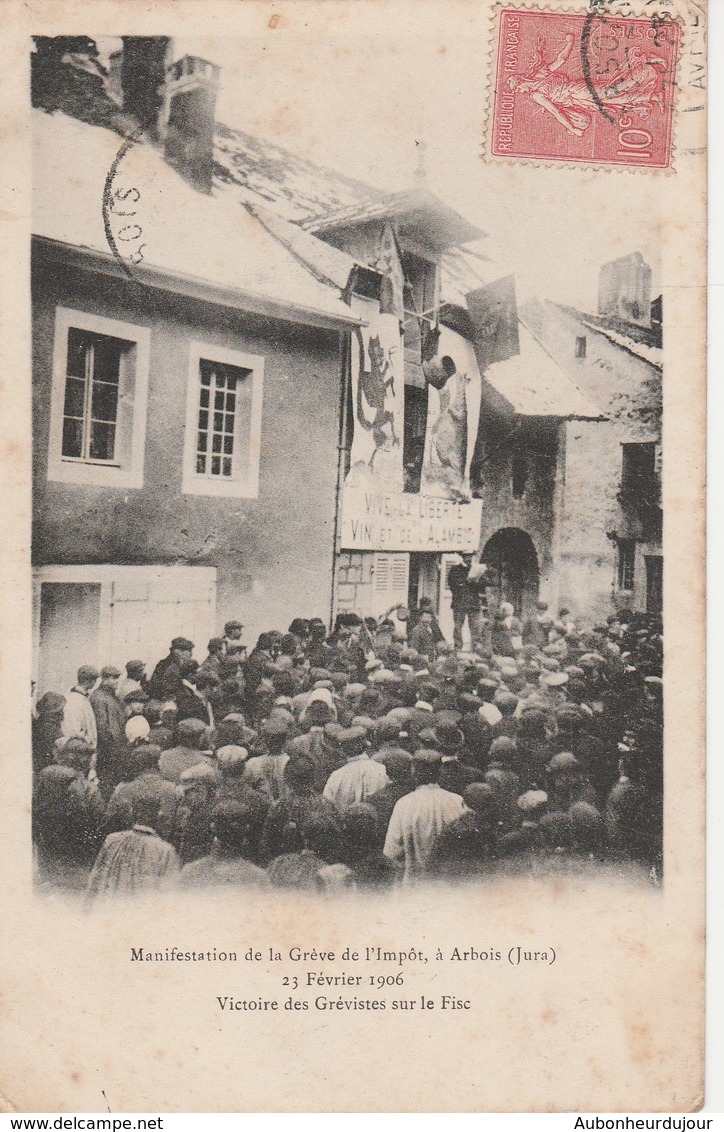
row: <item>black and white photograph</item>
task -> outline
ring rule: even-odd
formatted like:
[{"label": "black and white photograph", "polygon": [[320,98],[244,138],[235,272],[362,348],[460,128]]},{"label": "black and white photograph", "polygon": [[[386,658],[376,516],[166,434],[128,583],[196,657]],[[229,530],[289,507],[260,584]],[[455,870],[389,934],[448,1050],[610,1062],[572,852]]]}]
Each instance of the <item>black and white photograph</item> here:
[{"label": "black and white photograph", "polygon": [[[34,581],[33,828],[38,884],[98,898],[161,886],[380,890],[424,880],[491,879],[500,874],[616,871],[642,883],[662,884],[663,716],[662,386],[663,308],[656,234],[623,226],[602,241],[580,235],[540,280],[500,233],[495,199],[481,199],[469,220],[436,189],[448,171],[410,121],[394,131],[408,183],[390,190],[358,177],[365,155],[338,169],[283,147],[240,111],[246,84],[226,43],[177,43],[170,37],[36,37],[33,48]],[[533,203],[519,222],[528,233],[545,219]],[[567,222],[563,200],[552,223]]]},{"label": "black and white photograph", "polygon": [[[306,0],[78,6],[30,4],[7,42],[19,108],[9,264],[18,259],[3,336],[7,542],[2,613],[8,726],[7,831],[9,1084],[16,1110],[126,1112],[691,1111],[703,1104],[705,175],[704,10],[697,0],[495,3],[490,0]],[[27,1054],[42,1042],[46,1068]]]}]

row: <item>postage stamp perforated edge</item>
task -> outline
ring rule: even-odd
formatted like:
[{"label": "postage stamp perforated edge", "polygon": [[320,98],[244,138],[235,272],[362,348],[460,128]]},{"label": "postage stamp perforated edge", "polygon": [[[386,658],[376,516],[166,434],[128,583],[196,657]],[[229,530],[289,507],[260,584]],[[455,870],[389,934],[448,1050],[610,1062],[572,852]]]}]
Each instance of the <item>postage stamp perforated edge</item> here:
[{"label": "postage stamp perforated edge", "polygon": [[[678,4],[675,16],[664,3],[659,3],[654,11],[642,0],[635,4],[626,2],[622,12],[616,2],[607,4],[571,5],[528,3],[523,0],[498,0],[491,12],[487,67],[483,112],[484,125],[479,157],[487,163],[514,166],[523,163],[541,168],[572,168],[583,172],[593,170],[610,173],[643,176],[674,176],[677,170],[677,128],[681,115],[682,90],[681,79],[682,61],[692,44],[692,30]],[[662,19],[675,20],[679,28],[678,50],[676,55],[669,141],[669,164],[665,167],[651,167],[590,159],[572,161],[564,158],[493,154],[492,144],[499,61],[499,41],[502,12],[512,10],[539,15],[606,16],[620,20]]]}]

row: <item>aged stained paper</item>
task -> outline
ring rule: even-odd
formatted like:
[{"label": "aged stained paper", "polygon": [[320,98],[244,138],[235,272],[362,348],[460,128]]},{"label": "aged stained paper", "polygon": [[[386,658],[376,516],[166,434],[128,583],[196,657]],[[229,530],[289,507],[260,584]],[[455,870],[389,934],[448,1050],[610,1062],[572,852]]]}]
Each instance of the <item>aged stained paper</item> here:
[{"label": "aged stained paper", "polygon": [[[155,4],[150,12],[115,3],[7,5],[3,49],[3,420],[3,786],[3,1104],[18,1111],[694,1111],[704,1102],[704,721],[705,7],[694,0],[652,4],[328,3]],[[174,636],[192,637],[199,661],[230,618],[240,618],[250,653],[260,633],[315,616],[328,628],[339,612],[383,618],[395,605],[430,598],[444,638],[458,631],[446,573],[469,551],[486,571],[488,619],[507,600],[523,625],[542,599],[589,631],[626,608],[650,649],[663,608],[663,792],[646,780],[645,843],[620,843],[604,796],[608,850],[582,853],[566,829],[470,879],[410,875],[380,895],[325,873],[319,892],[225,887],[212,894],[173,890],[87,908],[75,872],[65,885],[43,883],[43,846],[33,848],[30,709],[47,693],[68,694],[80,665],[119,666],[140,655],[152,670]],[[478,653],[499,685],[525,671],[522,644],[492,647],[469,610],[458,676]],[[541,685],[551,717],[579,675],[542,650]],[[604,630],[598,644],[660,697],[658,676]],[[631,699],[616,708],[624,778],[633,773]]]}]

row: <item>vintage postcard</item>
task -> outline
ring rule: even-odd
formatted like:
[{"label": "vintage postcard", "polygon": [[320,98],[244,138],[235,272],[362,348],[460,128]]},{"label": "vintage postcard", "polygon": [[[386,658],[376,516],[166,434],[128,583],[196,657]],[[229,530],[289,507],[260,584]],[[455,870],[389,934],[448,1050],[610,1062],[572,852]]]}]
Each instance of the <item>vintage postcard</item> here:
[{"label": "vintage postcard", "polygon": [[318,0],[36,3],[3,7],[3,516],[4,920],[1,1105],[17,1112],[516,1111],[696,1112],[704,1102],[704,543],[706,232],[706,10],[701,0]]}]

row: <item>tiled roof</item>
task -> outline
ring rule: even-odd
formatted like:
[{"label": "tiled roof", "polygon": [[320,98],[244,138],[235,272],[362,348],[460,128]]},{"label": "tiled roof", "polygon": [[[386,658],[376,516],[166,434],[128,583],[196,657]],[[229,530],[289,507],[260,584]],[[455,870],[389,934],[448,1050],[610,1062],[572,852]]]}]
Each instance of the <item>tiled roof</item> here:
[{"label": "tiled roof", "polygon": [[[340,296],[340,285],[326,285],[260,220],[230,197],[197,193],[165,161],[156,148],[142,143],[131,147],[120,163],[117,176],[124,187],[135,186],[140,192],[135,215],[126,222],[142,226],[143,262],[138,268],[139,279],[149,271],[203,284],[238,297],[239,308],[261,310],[298,321],[327,324],[346,324],[357,321]],[[116,133],[58,113],[52,114],[33,111],[33,233],[57,243],[110,256],[102,209],[105,181],[121,145]]]},{"label": "tiled roof", "polygon": [[601,419],[604,415],[569,378],[565,372],[551,357],[525,323],[519,319],[520,354],[489,366],[483,377],[508,403],[516,414],[523,416],[592,419]]},{"label": "tiled roof", "polygon": [[386,196],[381,191],[338,172],[307,160],[267,140],[251,136],[243,131],[218,124],[215,139],[215,164],[214,173],[216,184],[235,187],[242,196],[265,203],[287,219],[298,222],[316,216],[345,208],[358,208]]},{"label": "tiled roof", "polygon": [[[243,204],[279,246],[295,260],[297,269],[306,267],[316,288],[328,283],[341,290],[346,284],[352,259],[312,234],[312,229],[319,230],[344,218],[385,216],[393,211],[422,204],[438,210],[440,225],[455,224],[457,239],[474,239],[479,233],[432,194],[418,188],[407,193],[387,194],[375,187],[308,160],[276,144],[222,124],[217,124],[215,141],[214,196]],[[108,96],[99,75],[77,66],[65,66],[61,73],[62,82],[52,89],[51,108],[59,110],[57,130],[69,131],[68,118],[102,128],[117,140],[132,132],[137,123]],[[465,309],[467,292],[491,281],[494,275],[485,267],[485,257],[463,248],[447,247],[441,259],[441,301]],[[193,200],[200,211],[208,213],[208,199],[193,194],[174,174],[158,171],[169,192],[173,176],[177,191],[184,193],[187,208]],[[160,156],[145,144],[135,150],[148,149],[161,166]],[[235,268],[238,275],[246,269],[240,262]],[[238,226],[245,231],[248,223],[241,219]],[[61,183],[69,170],[62,169]],[[272,280],[277,289],[281,281]],[[330,302],[337,303],[336,293]]]},{"label": "tiled roof", "polygon": [[621,319],[594,315],[587,315],[577,311],[583,325],[601,334],[617,345],[659,369],[663,369],[663,348],[657,344],[657,331],[653,328],[647,328],[628,323]]},{"label": "tiled roof", "polygon": [[443,241],[450,245],[464,243],[481,238],[484,234],[429,190],[419,185],[404,192],[386,195],[376,200],[346,207],[302,221],[302,226],[310,231],[320,233],[347,226],[390,217],[409,218],[413,223],[416,218],[428,217],[435,223]]}]

